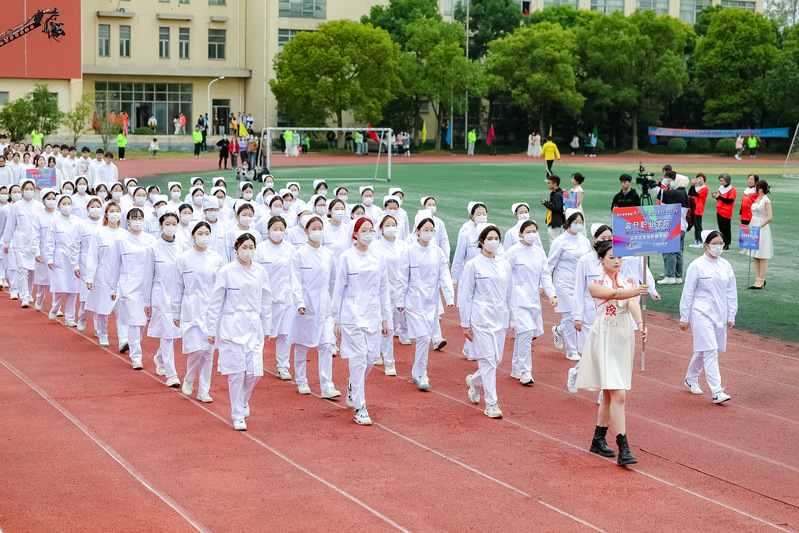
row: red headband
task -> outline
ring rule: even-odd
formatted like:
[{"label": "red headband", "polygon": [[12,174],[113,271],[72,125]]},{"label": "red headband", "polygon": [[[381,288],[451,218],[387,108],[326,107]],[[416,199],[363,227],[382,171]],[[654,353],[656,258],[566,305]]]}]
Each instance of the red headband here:
[{"label": "red headband", "polygon": [[368,222],[369,223],[373,225],[371,220],[369,218],[365,217],[360,217],[355,223],[353,232],[352,237],[353,240],[357,240],[357,239],[356,235],[363,224]]}]

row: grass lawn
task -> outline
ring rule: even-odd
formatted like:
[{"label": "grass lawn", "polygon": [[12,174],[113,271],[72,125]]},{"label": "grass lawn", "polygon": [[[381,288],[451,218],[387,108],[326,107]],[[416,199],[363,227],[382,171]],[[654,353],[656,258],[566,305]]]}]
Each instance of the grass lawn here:
[{"label": "grass lawn", "polygon": [[[490,222],[497,224],[503,232],[516,221],[509,210],[512,203],[524,201],[531,205],[531,216],[542,225],[547,211],[540,205],[540,200],[548,197],[543,163],[465,163],[396,165],[392,169],[392,183],[376,182],[376,197],[381,201],[389,186],[402,187],[406,195],[405,208],[412,221],[422,195],[435,196],[438,203],[437,215],[445,221],[454,252],[458,229],[468,217],[466,206],[469,201],[478,200],[488,205]],[[799,249],[791,232],[796,230],[798,224],[789,216],[791,207],[799,205],[799,180],[780,178],[781,166],[749,165],[745,167],[726,167],[721,159],[717,165],[675,165],[675,170],[690,177],[701,171],[708,175],[711,191],[717,186],[716,176],[723,171],[737,170],[756,173],[771,184],[774,217],[771,228],[776,256],[769,262],[768,287],[762,291],[746,290],[754,281],[754,273],[748,274],[751,258],[739,254],[737,247],[737,226],[733,225],[733,244],[723,257],[732,263],[738,281],[739,311],[736,327],[755,333],[799,342],[799,306],[795,300],[799,294],[791,273],[799,263]],[[626,165],[593,162],[589,165],[556,163],[554,170],[570,186],[570,173],[579,172],[586,176],[584,208],[588,228],[594,222],[611,223],[610,205],[612,198],[619,190],[618,175],[625,172],[635,176],[636,162]],[[275,169],[274,174],[278,187],[287,181],[302,180],[301,199],[309,199],[312,179],[325,178],[330,180],[330,188],[340,185],[348,186],[350,199],[358,198],[357,187],[371,182],[375,167],[366,165]],[[682,286],[658,286],[663,299],[659,302],[649,300],[649,309],[677,315]],[[177,178],[187,185],[190,174],[142,179],[142,185],[154,183],[163,186]],[[704,229],[716,229],[715,202],[710,198],[704,218]],[[692,231],[686,238],[684,269],[702,252],[686,246],[694,240]],[[746,185],[746,174],[738,172],[731,175],[738,193],[737,214],[742,191]],[[651,269],[656,279],[663,277],[663,260],[654,256],[651,260]],[[221,175],[231,178],[234,173],[213,171],[201,175],[205,178]],[[661,165],[650,165],[649,170],[658,173]],[[548,250],[548,238],[543,230],[542,239]],[[235,184],[229,183],[229,190],[235,193]],[[256,193],[262,184],[256,183]]]}]

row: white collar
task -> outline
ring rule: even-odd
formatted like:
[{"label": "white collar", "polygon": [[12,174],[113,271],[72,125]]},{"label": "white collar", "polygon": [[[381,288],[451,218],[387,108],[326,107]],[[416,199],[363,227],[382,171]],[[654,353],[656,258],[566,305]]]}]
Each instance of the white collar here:
[{"label": "white collar", "polygon": [[718,190],[721,194],[725,194],[728,192],[732,189],[732,185],[730,184],[731,185],[721,186],[720,186]]}]

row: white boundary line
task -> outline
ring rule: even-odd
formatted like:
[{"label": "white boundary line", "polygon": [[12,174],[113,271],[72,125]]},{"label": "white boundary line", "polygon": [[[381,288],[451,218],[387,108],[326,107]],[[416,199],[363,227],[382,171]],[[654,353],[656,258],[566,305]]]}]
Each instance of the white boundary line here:
[{"label": "white boundary line", "polygon": [[198,531],[203,532],[211,531],[195,519],[184,509],[170,497],[156,488],[113,448],[102,440],[65,408],[49,396],[49,394],[34,383],[25,375],[4,359],[0,359],[0,363],[38,394],[46,401],[77,427],[148,490],[160,499],[182,517]]}]

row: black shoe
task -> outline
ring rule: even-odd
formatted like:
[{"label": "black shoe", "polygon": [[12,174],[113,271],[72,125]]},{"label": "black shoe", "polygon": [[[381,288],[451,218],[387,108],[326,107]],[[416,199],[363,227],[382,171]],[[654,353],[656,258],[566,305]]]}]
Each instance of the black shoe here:
[{"label": "black shoe", "polygon": [[619,434],[616,437],[617,446],[619,447],[619,453],[617,463],[620,466],[631,464],[636,464],[637,461],[630,451],[626,436],[626,434],[624,435]]},{"label": "black shoe", "polygon": [[753,285],[748,288],[748,290],[761,290],[763,289],[765,285],[760,287]]},{"label": "black shoe", "polygon": [[604,457],[615,457],[615,453],[608,445],[605,438],[608,428],[606,427],[596,426],[595,433],[589,451],[600,455]]}]

